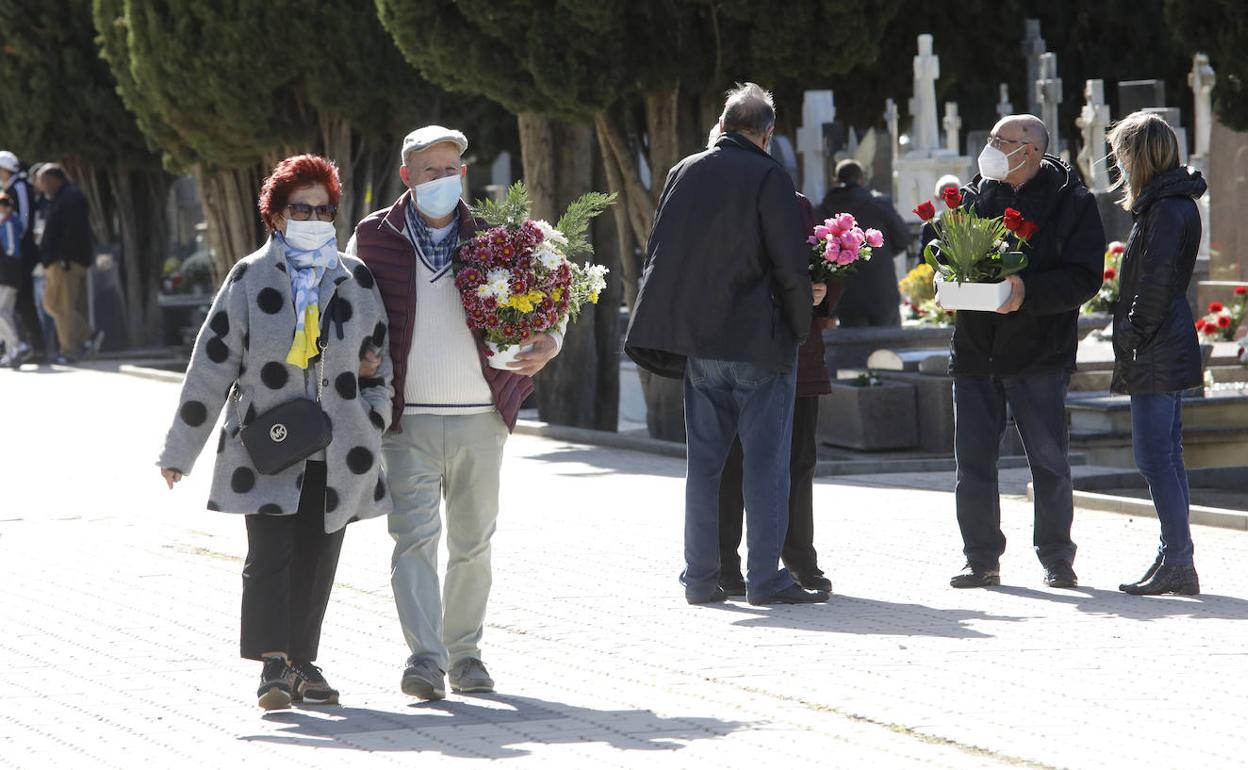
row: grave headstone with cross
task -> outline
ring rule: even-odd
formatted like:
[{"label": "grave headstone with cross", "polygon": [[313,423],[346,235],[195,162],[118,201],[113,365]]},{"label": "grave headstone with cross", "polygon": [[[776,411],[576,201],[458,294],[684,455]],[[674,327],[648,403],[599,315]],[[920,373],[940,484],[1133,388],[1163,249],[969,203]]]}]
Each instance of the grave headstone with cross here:
[{"label": "grave headstone with cross", "polygon": [[1077,124],[1082,133],[1082,144],[1078,154],[1077,160],[1088,187],[1093,193],[1105,192],[1111,184],[1105,160],[1106,153],[1105,132],[1110,120],[1110,110],[1104,99],[1104,81],[1097,79],[1086,80],[1084,92],[1085,103],[1077,120]]},{"label": "grave headstone with cross", "polygon": [[804,92],[802,115],[803,123],[797,133],[797,150],[801,157],[802,192],[816,205],[822,200],[827,188],[827,160],[829,153],[825,137],[826,127],[833,123],[836,113],[833,92],[829,90],[814,90]]},{"label": "grave headstone with cross", "polygon": [[[1041,35],[1040,21],[1036,19],[1024,19],[1024,35],[1022,43],[1022,51],[1026,65],[1027,82],[1031,84],[1040,79],[1040,58],[1047,50],[1045,41]],[[1039,100],[1034,89],[1029,88],[1027,92],[1029,114],[1040,116]]]},{"label": "grave headstone with cross", "polygon": [[1060,154],[1062,147],[1059,119],[1059,109],[1062,98],[1062,80],[1058,77],[1057,56],[1053,53],[1044,53],[1040,58],[1039,76],[1034,85],[1035,96],[1040,110],[1039,116],[1044,123],[1049,135],[1050,143],[1048,153],[1055,156]]}]

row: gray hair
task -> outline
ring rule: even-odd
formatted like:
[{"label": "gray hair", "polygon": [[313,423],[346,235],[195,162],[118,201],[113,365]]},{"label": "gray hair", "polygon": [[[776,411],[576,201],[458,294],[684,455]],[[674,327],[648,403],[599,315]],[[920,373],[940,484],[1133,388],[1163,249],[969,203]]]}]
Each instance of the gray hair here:
[{"label": "gray hair", "polygon": [[737,131],[762,137],[775,126],[775,110],[772,94],[751,81],[738,85],[727,92],[724,109],[720,119],[723,132]]}]

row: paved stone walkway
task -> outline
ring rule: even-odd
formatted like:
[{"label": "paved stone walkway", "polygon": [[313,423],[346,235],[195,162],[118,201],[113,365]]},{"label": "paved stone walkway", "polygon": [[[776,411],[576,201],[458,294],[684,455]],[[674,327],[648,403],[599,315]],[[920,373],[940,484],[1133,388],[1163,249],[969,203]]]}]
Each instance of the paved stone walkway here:
[{"label": "paved stone walkway", "polygon": [[246,546],[241,520],[203,510],[212,455],[174,493],[167,492],[151,462],[176,402],[177,386],[118,375],[61,369],[0,374],[5,419],[0,437],[1,638],[0,768],[277,767],[472,767],[495,759],[514,767],[644,768],[1101,768],[1244,767],[1248,618],[1248,534],[1196,527],[1197,559],[1206,595],[1196,598],[1131,598],[1114,589],[1148,565],[1157,534],[1155,521],[1082,511],[1077,516],[1079,590],[1047,590],[1029,546],[1030,506],[1016,497],[1002,503],[1010,545],[1001,589],[963,592],[947,588],[947,577],[961,566],[951,497],[937,480],[895,489],[886,477],[825,480],[816,485],[817,545],[837,591],[832,603],[815,607],[687,606],[679,584],[683,462],[517,435],[508,445],[504,509],[495,543],[495,589],[483,648],[500,693],[420,705],[398,692],[404,649],[387,581],[390,540],[380,520],[353,525],[348,534],[319,659],[345,704],[261,715],[252,698],[259,665],[236,658],[240,565]]}]

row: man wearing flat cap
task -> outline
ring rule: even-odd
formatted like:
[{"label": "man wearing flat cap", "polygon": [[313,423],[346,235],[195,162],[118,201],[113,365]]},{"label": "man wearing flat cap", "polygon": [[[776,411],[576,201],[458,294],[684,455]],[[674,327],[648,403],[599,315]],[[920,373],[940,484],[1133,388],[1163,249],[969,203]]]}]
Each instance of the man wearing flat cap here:
[{"label": "man wearing flat cap", "polygon": [[[455,692],[493,692],[494,684],[481,659],[480,644],[491,581],[490,543],[498,513],[500,472],[505,440],[515,425],[520,406],[533,389],[532,377],[559,352],[563,340],[558,333],[537,335],[530,352],[519,354],[510,371],[488,367],[483,337],[469,329],[451,269],[455,248],[483,228],[462,200],[467,169],[460,159],[469,144],[463,132],[434,125],[411,131],[402,145],[400,175],[407,190],[391,207],[374,212],[359,223],[347,250],[364,260],[379,287],[389,318],[389,349],[394,365],[394,420],[383,442],[383,459],[394,505],[388,528],[396,543],[392,561],[392,585],[404,635],[411,651],[401,682],[403,692],[426,701],[445,697],[445,676]],[[449,557],[444,588],[440,590],[437,564],[444,498]],[[362,378],[374,356],[367,348],[387,343],[382,328],[361,344]]]}]

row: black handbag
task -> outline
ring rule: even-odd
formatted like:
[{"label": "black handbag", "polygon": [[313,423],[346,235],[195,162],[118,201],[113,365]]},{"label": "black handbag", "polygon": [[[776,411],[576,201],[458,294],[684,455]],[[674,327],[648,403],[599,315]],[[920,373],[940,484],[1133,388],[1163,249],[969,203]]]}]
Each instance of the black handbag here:
[{"label": "black handbag", "polygon": [[[257,471],[265,475],[275,475],[306,459],[329,446],[332,440],[332,422],[320,406],[324,378],[325,333],[319,339],[320,352],[317,358],[317,399],[297,398],[279,405],[256,416],[251,423],[240,429],[240,438]],[[335,304],[332,299],[326,315],[323,331],[328,333],[328,322],[335,314]],[[235,401],[235,411],[237,416],[241,394]],[[242,417],[238,415],[239,426],[243,425]],[[339,335],[341,340],[342,331],[339,320]]]}]

